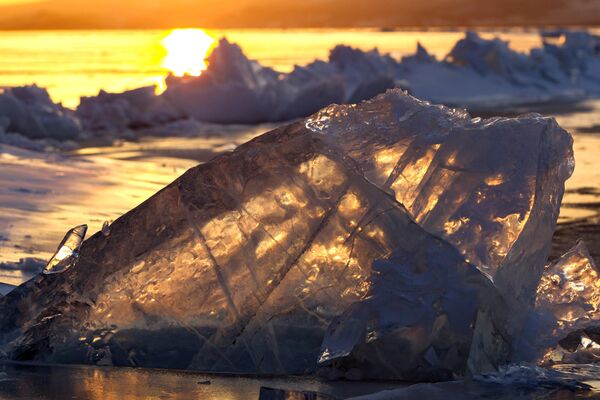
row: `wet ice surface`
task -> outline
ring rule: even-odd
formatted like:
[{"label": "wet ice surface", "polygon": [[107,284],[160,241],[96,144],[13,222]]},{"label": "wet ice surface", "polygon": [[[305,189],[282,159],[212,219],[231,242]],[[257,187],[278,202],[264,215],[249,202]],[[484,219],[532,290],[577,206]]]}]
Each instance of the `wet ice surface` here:
[{"label": "wet ice surface", "polygon": [[190,400],[194,399],[209,400],[258,400],[260,386],[283,388],[290,390],[306,390],[329,394],[339,399],[407,386],[401,383],[339,382],[327,382],[309,378],[260,378],[216,376],[183,371],[150,369],[114,368],[96,368],[81,366],[39,366],[12,364],[0,365],[0,400],[103,400],[110,399],[133,400]]},{"label": "wet ice surface", "polygon": [[[537,387],[526,385],[506,386],[503,381],[489,382],[477,381],[467,384],[461,381],[412,385],[396,382],[353,382],[345,381],[329,382],[312,378],[295,377],[279,378],[259,378],[210,375],[185,371],[150,369],[116,368],[100,368],[84,366],[73,366],[27,365],[10,363],[0,365],[0,400],[100,400],[111,399],[134,400],[153,400],[157,399],[186,400],[194,399],[211,400],[257,400],[261,386],[277,388],[293,391],[312,391],[332,396],[336,399],[360,398],[361,400],[390,399],[398,400],[473,399],[491,398],[495,399],[548,400],[562,400],[594,398],[593,391],[575,389],[567,383],[563,386],[537,382]],[[592,365],[564,365],[556,368],[565,380],[576,379],[596,390],[600,388],[600,368]]]}]

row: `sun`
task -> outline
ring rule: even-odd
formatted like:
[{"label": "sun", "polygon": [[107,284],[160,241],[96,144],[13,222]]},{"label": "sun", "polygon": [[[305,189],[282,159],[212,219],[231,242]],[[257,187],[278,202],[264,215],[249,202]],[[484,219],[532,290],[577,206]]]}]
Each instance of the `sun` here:
[{"label": "sun", "polygon": [[167,53],[162,62],[162,66],[173,73],[176,76],[182,76],[186,75],[199,76],[203,70],[207,67],[205,59],[216,40],[201,29],[175,29],[160,42],[165,49]]}]

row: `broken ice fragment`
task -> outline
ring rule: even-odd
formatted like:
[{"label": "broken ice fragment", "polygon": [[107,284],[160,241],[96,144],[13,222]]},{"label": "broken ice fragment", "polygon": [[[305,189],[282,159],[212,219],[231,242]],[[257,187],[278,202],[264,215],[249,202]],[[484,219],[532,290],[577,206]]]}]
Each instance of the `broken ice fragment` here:
[{"label": "broken ice fragment", "polygon": [[61,273],[75,265],[79,256],[79,251],[86,234],[87,229],[87,225],[79,225],[68,231],[59,246],[57,250],[42,273],[47,275]]},{"label": "broken ice fragment", "polygon": [[518,350],[523,353],[523,358],[544,363],[555,363],[574,362],[578,359],[587,359],[594,354],[600,356],[599,346],[600,336],[600,272],[583,241],[579,241],[575,246],[557,260],[546,267],[537,290],[535,308],[528,319],[526,334]]},{"label": "broken ice fragment", "polygon": [[537,290],[536,301],[536,308],[550,311],[556,320],[558,329],[570,329],[584,322],[595,320],[600,320],[600,272],[583,241],[579,241],[576,245],[555,262],[546,267]]},{"label": "broken ice fragment", "polygon": [[110,223],[109,221],[105,221],[103,224],[101,231],[103,235],[103,236],[108,237],[110,234]]}]

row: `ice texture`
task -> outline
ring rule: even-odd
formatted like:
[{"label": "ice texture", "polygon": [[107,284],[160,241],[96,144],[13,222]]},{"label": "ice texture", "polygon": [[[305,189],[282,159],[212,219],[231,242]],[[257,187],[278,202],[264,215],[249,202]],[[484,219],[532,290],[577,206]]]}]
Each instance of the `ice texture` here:
[{"label": "ice texture", "polygon": [[457,263],[459,257],[438,248],[427,248],[420,254],[412,256],[402,252],[394,253],[389,260],[375,262],[372,268],[369,291],[366,298],[353,304],[339,317],[334,319],[326,333],[319,359],[320,373],[330,378],[342,376],[347,378],[398,379],[413,381],[434,380],[450,380],[464,374],[470,350],[473,328],[482,297],[496,295],[496,288],[475,268],[448,268],[453,263]]},{"label": "ice texture", "polygon": [[517,315],[531,307],[544,266],[565,183],[572,170],[572,138],[551,119],[533,115],[517,118],[471,119],[466,113],[424,103],[395,89],[359,105],[331,106],[306,119],[271,131],[188,172],[110,226],[110,235],[96,234],[82,244],[78,266],[54,276],[41,276],[20,287],[0,302],[0,343],[12,359],[183,368],[217,371],[289,374],[314,372],[317,366],[352,377],[436,380],[464,374],[468,367],[475,371],[504,361],[506,343],[493,340],[499,329],[508,342],[520,330],[521,317],[507,321],[497,307]]},{"label": "ice texture", "polygon": [[[419,109],[400,110],[386,107],[390,112],[381,113],[377,102],[369,102],[357,108],[333,106],[310,118],[307,126],[342,143],[368,179],[393,195],[397,202],[404,205],[416,222],[428,231],[450,242],[472,263],[493,280],[501,295],[481,308],[476,328],[475,347],[470,353],[473,370],[495,366],[500,351],[509,359],[511,343],[488,343],[480,337],[489,337],[491,331],[504,337],[516,336],[531,304],[548,255],[566,180],[573,171],[572,139],[553,120],[534,115],[518,120],[503,119],[469,120],[468,115],[457,112],[450,115],[422,113]],[[336,350],[336,354],[349,353],[357,338],[369,342],[364,327],[356,326],[356,317],[364,325],[368,322],[349,311],[348,322],[336,329],[345,335],[359,328],[358,336]],[[423,301],[423,293],[417,291],[415,279],[400,276],[405,270],[391,268],[392,274],[382,280],[401,279],[416,290],[415,300]],[[436,348],[425,348],[431,364],[440,362]],[[373,292],[367,303],[380,301],[382,310],[386,309],[386,301]],[[381,358],[368,345],[361,354]],[[387,146],[379,147],[370,139],[379,135]],[[422,135],[415,127],[426,127],[427,133]],[[397,296],[406,299],[407,295],[399,288]],[[372,151],[364,152],[364,146],[374,146]],[[490,349],[492,361],[487,360],[488,345]],[[349,368],[354,360],[350,359],[343,367]],[[403,359],[399,355],[395,359],[402,365]],[[401,313],[395,317],[401,320],[406,315]],[[333,338],[333,343],[341,344],[338,338]],[[324,348],[324,355],[333,351]],[[442,293],[450,298],[454,294]],[[460,291],[460,284],[453,289]]]},{"label": "ice texture", "polygon": [[527,321],[525,335],[516,344],[524,359],[544,364],[572,363],[597,361],[600,354],[600,278],[600,272],[583,241],[579,241],[575,246],[557,260],[546,266],[536,294],[535,308],[531,312]]}]

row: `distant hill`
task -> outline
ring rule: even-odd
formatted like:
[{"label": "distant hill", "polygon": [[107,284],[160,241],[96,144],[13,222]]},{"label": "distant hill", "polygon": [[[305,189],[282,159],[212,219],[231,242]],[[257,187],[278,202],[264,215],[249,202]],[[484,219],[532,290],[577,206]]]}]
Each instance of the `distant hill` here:
[{"label": "distant hill", "polygon": [[68,0],[47,0],[37,3],[0,7],[0,29],[70,29],[167,28],[193,26],[211,28],[278,28],[311,27],[418,27],[481,26],[600,25],[600,0],[429,0],[425,1],[403,0],[311,0],[292,1],[286,0],[128,0],[102,0],[92,1]]}]

